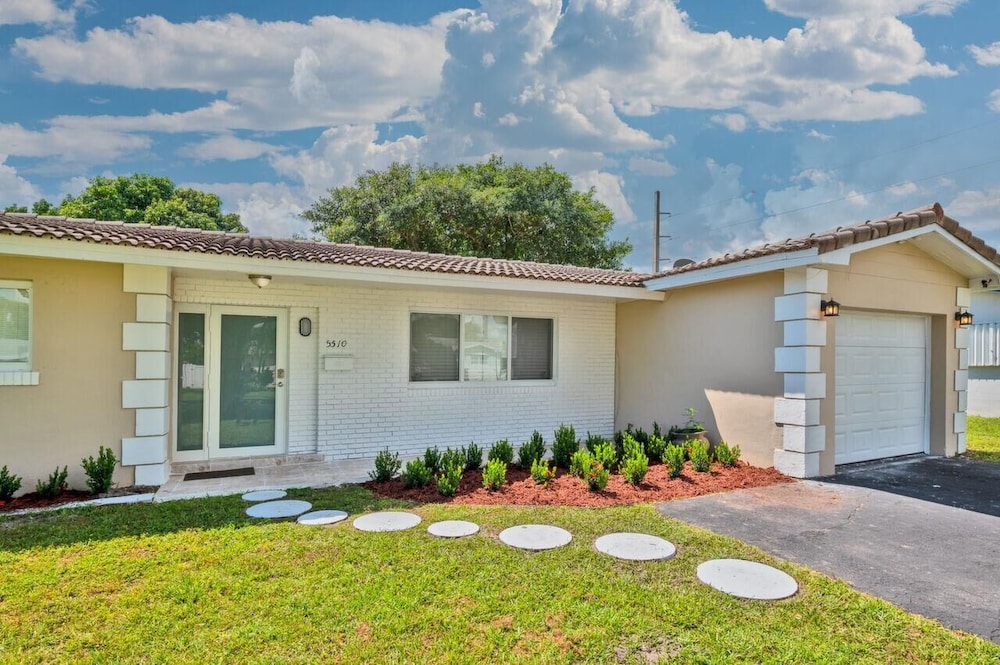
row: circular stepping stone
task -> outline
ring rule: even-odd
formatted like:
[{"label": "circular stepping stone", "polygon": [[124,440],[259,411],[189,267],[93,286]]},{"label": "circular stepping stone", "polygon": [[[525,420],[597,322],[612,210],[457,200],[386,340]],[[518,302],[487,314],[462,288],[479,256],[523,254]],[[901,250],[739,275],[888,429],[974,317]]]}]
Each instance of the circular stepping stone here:
[{"label": "circular stepping stone", "polygon": [[334,524],[343,521],[348,517],[348,513],[340,510],[322,510],[318,511],[314,511],[302,514],[298,517],[297,522],[304,525],[317,526]]},{"label": "circular stepping stone", "polygon": [[283,490],[254,490],[246,493],[242,495],[242,499],[249,502],[257,502],[270,501],[284,498],[288,494]]},{"label": "circular stepping stone", "polygon": [[446,520],[433,523],[429,526],[427,530],[430,534],[438,537],[451,538],[458,538],[472,535],[478,532],[481,528],[476,524],[468,521],[452,520]]},{"label": "circular stepping stone", "polygon": [[569,544],[572,539],[572,535],[564,529],[554,526],[534,524],[513,526],[499,533],[500,541],[512,547],[535,551],[552,549]]},{"label": "circular stepping stone", "polygon": [[756,562],[736,559],[715,559],[700,564],[697,569],[697,576],[701,581],[718,590],[733,596],[741,598],[767,600],[776,600],[790,597],[796,593],[798,586],[794,578],[782,571],[770,566]]},{"label": "circular stepping stone", "polygon": [[276,501],[269,501],[252,505],[246,510],[246,514],[251,517],[258,518],[268,518],[272,519],[281,518],[285,518],[297,516],[310,510],[312,506],[309,502],[298,500],[280,500]]},{"label": "circular stepping stone", "polygon": [[400,511],[384,511],[364,515],[354,520],[353,524],[356,529],[369,532],[385,532],[405,530],[413,527],[421,522],[421,518],[416,514]]},{"label": "circular stepping stone", "polygon": [[619,532],[610,534],[597,538],[594,543],[595,548],[603,553],[619,559],[638,561],[665,560],[673,557],[676,552],[675,546],[665,539],[650,535],[638,533]]}]

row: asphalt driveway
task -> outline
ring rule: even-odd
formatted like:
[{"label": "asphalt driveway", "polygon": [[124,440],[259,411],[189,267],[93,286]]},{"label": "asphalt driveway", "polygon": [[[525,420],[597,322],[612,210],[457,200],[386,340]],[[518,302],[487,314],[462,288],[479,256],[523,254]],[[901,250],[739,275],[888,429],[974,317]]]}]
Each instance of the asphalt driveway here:
[{"label": "asphalt driveway", "polygon": [[836,476],[817,479],[829,482],[871,488],[1000,517],[1000,464],[976,461],[964,458],[920,457],[868,463],[839,468]]},{"label": "asphalt driveway", "polygon": [[970,632],[1000,644],[1000,517],[993,516],[870,488],[811,481],[798,482],[674,501],[657,506],[664,515],[754,544],[773,555],[847,581],[857,589],[885,599],[913,613],[935,619],[949,627]]}]

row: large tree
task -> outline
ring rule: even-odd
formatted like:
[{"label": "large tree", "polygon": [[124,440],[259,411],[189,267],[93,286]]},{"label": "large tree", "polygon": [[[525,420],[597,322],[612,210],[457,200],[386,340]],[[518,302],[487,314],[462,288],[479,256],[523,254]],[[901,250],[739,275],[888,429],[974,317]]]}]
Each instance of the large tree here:
[{"label": "large tree", "polygon": [[529,169],[521,164],[508,165],[497,156],[484,163],[452,167],[394,164],[384,171],[368,171],[351,186],[332,188],[303,214],[314,230],[332,241],[433,252],[620,269],[624,257],[632,250],[629,241],[614,241],[606,237],[614,222],[612,211],[595,199],[593,190],[582,192],[574,189],[568,176],[547,165]]},{"label": "large tree", "polygon": [[[151,224],[239,232],[248,231],[240,222],[239,214],[221,212],[221,200],[217,195],[188,188],[177,188],[170,178],[139,173],[115,178],[96,177],[90,180],[89,184],[77,197],[67,196],[58,208],[58,214],[73,217],[134,223],[143,222]],[[43,199],[35,204],[34,208],[52,207]]]}]

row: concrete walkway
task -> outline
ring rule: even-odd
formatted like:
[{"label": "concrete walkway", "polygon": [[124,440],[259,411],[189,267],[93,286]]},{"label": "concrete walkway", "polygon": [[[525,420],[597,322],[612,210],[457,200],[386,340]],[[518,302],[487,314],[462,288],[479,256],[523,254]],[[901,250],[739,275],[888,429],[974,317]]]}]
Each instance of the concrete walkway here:
[{"label": "concrete walkway", "polygon": [[360,483],[369,480],[367,474],[373,467],[373,461],[368,459],[338,461],[334,463],[313,462],[302,464],[286,464],[256,467],[254,475],[184,481],[184,474],[171,475],[165,484],[157,490],[154,501],[163,501],[210,496],[238,494],[261,489],[282,489],[312,487],[326,487],[348,483]]},{"label": "concrete walkway", "polygon": [[949,627],[975,633],[1000,645],[1000,518],[872,489],[809,481],[792,483],[673,501],[657,506],[662,514],[751,543],[776,556],[844,580],[860,590],[885,599],[913,613],[935,619]]}]

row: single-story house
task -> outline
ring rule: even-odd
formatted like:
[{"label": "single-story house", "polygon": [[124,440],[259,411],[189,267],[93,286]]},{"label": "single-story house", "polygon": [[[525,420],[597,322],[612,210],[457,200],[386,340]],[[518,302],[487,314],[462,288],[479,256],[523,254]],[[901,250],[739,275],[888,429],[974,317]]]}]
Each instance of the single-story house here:
[{"label": "single-story house", "polygon": [[969,308],[971,287],[1000,276],[996,252],[944,214],[938,206],[735,253],[654,274],[463,257],[132,224],[0,213],[0,463],[25,478],[25,490],[58,466],[69,465],[71,485],[83,486],[79,461],[105,444],[120,456],[119,484],[163,484],[174,464],[237,458],[253,463],[372,458],[383,448],[414,455],[429,445],[450,446],[508,438],[517,445],[537,429],[548,438],[560,422],[607,436],[626,425],[682,424],[686,407],[694,407],[711,436],[741,446],[746,460],[802,477],[833,473],[838,464],[915,453],[949,455],[964,452],[968,331],[955,317]]}]

